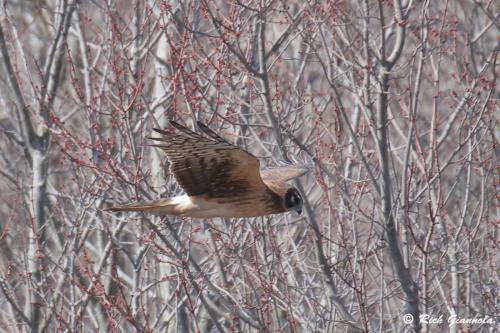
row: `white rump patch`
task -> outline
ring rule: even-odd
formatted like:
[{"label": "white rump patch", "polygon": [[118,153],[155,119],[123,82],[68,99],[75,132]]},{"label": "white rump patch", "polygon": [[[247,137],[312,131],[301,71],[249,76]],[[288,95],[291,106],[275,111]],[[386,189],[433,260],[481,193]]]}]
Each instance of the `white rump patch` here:
[{"label": "white rump patch", "polygon": [[176,205],[185,206],[193,204],[190,198],[187,194],[186,194],[182,195],[173,197],[170,199],[171,204]]}]

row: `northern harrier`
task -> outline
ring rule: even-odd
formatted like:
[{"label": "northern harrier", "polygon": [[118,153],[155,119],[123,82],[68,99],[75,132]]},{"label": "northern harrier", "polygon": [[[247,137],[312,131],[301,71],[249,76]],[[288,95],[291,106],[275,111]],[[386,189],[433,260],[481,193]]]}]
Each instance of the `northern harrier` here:
[{"label": "northern harrier", "polygon": [[229,143],[203,124],[198,122],[198,128],[204,132],[210,139],[196,133],[177,123],[171,121],[172,125],[178,130],[179,134],[172,133],[158,129],[152,129],[163,137],[150,137],[158,143],[152,145],[165,151],[170,162],[170,171],[187,194],[185,195],[114,207],[105,209],[112,212],[129,211],[139,211],[159,215],[174,215],[184,217],[196,217],[200,218],[217,217],[253,217],[286,212],[292,210],[300,214],[302,209],[302,199],[298,190],[285,182],[308,172],[306,168],[294,166],[286,166],[260,170],[258,159],[251,154]]}]

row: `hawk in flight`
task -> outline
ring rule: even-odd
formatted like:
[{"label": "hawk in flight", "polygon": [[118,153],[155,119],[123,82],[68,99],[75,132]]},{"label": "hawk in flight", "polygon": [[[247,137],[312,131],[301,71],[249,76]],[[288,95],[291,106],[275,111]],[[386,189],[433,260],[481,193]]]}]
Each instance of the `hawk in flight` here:
[{"label": "hawk in flight", "polygon": [[300,193],[285,182],[308,172],[307,168],[295,166],[285,166],[260,170],[259,161],[255,156],[227,142],[204,124],[197,122],[198,128],[206,134],[208,138],[194,132],[175,122],[170,122],[180,133],[172,133],[159,129],[152,129],[162,137],[151,137],[156,143],[151,145],[162,149],[166,153],[170,163],[170,171],[187,194],[168,198],[164,198],[152,201],[119,206],[105,209],[112,212],[131,211],[140,211],[157,215],[174,215],[182,217],[196,217],[200,218],[219,217],[253,217],[281,213],[293,210],[300,214],[302,209],[302,199]]}]

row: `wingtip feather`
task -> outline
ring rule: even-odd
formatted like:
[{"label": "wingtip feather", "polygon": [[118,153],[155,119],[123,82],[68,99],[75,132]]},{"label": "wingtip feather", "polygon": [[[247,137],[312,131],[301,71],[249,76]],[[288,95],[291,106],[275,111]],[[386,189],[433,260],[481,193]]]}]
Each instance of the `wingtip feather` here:
[{"label": "wingtip feather", "polygon": [[205,124],[198,120],[197,119],[196,123],[199,128],[204,131],[204,130],[208,130],[211,131],[211,129]]},{"label": "wingtip feather", "polygon": [[172,120],[169,121],[172,126],[177,129],[181,131],[191,131],[188,128],[180,124],[179,123]]}]

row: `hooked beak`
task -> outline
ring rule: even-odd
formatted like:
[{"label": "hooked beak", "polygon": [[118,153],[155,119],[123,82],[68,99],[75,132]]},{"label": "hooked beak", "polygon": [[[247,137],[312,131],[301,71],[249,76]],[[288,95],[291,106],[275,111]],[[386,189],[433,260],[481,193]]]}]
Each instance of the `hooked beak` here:
[{"label": "hooked beak", "polygon": [[302,211],[302,207],[295,207],[294,210],[298,215],[301,215]]}]

